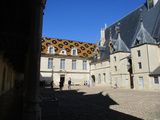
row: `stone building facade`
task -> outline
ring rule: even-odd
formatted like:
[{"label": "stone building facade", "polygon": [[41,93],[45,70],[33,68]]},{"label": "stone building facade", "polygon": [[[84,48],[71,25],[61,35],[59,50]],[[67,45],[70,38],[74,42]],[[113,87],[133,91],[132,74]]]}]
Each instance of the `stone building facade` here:
[{"label": "stone building facade", "polygon": [[[103,75],[107,75],[106,82],[105,86],[113,86],[117,83],[117,87],[122,88],[130,89],[149,90],[160,90],[160,45],[160,15],[159,13],[160,9],[160,0],[147,1],[147,3],[141,6],[123,18],[108,27],[101,29],[101,40],[97,43],[97,47],[95,50],[91,63],[91,74],[92,80],[94,79],[95,83],[103,85]],[[104,69],[103,63],[108,63],[108,66]],[[101,67],[95,67],[100,66],[101,63]],[[96,73],[95,71],[96,68]]]},{"label": "stone building facade", "polygon": [[68,80],[71,79],[72,83],[73,84],[77,85],[84,84],[84,81],[89,81],[90,79],[90,68],[89,64],[91,61],[92,53],[94,52],[96,45],[97,44],[86,43],[68,40],[57,39],[51,38],[45,38],[45,36],[42,40],[42,49],[41,62],[40,75],[40,79],[41,81],[45,81],[49,84],[53,79],[55,85],[59,85],[60,80],[64,84],[68,84]]},{"label": "stone building facade", "polygon": [[[70,78],[74,84],[82,85],[85,81],[89,81],[93,85],[104,85],[108,87],[112,87],[116,84],[118,88],[132,89],[147,90],[160,90],[160,29],[159,24],[160,26],[160,0],[148,0],[145,4],[136,9],[132,12],[108,27],[105,23],[105,29],[101,28],[101,37],[97,45],[93,44],[78,42],[74,41],[57,39],[51,38],[43,38],[42,41],[41,69],[41,73],[40,77],[41,81],[45,80],[49,82],[53,81],[57,84],[62,81],[67,84],[67,82]],[[52,62],[50,67],[49,65],[50,59]],[[73,64],[76,64],[76,68],[73,68]],[[85,69],[83,68],[85,63]],[[52,48],[52,50],[49,49]]]}]

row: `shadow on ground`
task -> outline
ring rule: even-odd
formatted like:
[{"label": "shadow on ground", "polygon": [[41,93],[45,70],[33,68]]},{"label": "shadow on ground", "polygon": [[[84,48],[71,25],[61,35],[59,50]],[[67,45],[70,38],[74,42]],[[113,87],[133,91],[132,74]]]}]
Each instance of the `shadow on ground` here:
[{"label": "shadow on ground", "polygon": [[[84,92],[78,92],[78,90],[66,90],[60,91],[53,89],[46,89],[44,88],[40,90],[40,94],[45,96],[45,98],[42,97],[43,101],[41,104],[42,112],[42,120],[52,120],[50,119],[59,120],[142,120],[142,119],[123,113],[109,109],[110,105],[118,105],[108,94],[104,96],[101,92],[97,94],[93,94],[87,95],[86,96]],[[54,98],[59,98],[55,100],[52,99]]]}]

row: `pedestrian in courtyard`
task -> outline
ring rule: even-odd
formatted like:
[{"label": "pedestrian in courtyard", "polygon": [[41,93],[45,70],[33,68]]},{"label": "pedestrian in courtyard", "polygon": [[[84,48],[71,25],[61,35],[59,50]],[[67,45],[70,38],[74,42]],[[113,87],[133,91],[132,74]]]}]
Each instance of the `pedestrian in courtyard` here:
[{"label": "pedestrian in courtyard", "polygon": [[117,83],[115,83],[114,88],[115,90],[117,87]]},{"label": "pedestrian in courtyard", "polygon": [[88,81],[88,87],[90,87],[90,81]]},{"label": "pedestrian in courtyard", "polygon": [[68,85],[68,89],[71,89],[71,78],[69,78]]},{"label": "pedestrian in courtyard", "polygon": [[50,86],[52,90],[53,88],[53,81],[51,81]]},{"label": "pedestrian in courtyard", "polygon": [[63,84],[62,82],[59,82],[60,92],[62,90]]},{"label": "pedestrian in courtyard", "polygon": [[86,82],[86,87],[87,85],[87,80]]}]

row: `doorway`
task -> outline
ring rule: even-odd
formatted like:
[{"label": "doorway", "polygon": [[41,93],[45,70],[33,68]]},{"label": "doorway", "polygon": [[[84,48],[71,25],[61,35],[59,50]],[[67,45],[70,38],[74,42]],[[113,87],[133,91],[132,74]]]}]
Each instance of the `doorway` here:
[{"label": "doorway", "polygon": [[130,75],[130,88],[133,89],[134,87],[133,74],[132,69],[131,67],[128,71]]},{"label": "doorway", "polygon": [[93,75],[91,76],[92,80],[91,83],[92,81],[92,85],[95,85],[95,76]]},{"label": "doorway", "polygon": [[144,88],[143,83],[143,77],[139,77],[139,89],[143,89]]},{"label": "doorway", "polygon": [[65,75],[60,75],[60,82],[62,85],[63,87],[64,85],[65,79]]}]

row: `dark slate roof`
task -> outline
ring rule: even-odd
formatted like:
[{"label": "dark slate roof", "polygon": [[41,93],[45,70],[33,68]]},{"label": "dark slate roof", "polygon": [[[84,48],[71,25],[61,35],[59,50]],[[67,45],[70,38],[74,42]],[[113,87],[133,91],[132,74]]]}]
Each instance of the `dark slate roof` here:
[{"label": "dark slate roof", "polygon": [[[136,37],[132,46],[136,46],[138,44],[138,45],[141,44],[149,43],[150,44],[156,44],[156,42],[153,38],[146,30],[143,25],[143,21],[141,19],[141,27]],[[138,42],[139,43],[137,43],[137,42]]]},{"label": "dark slate roof", "polygon": [[125,43],[123,41],[120,36],[120,33],[118,33],[118,40],[117,38],[116,43],[115,40],[113,40],[115,43],[112,43],[114,48],[114,49],[113,53],[118,52],[129,52],[129,50]]},{"label": "dark slate roof", "polygon": [[[113,39],[117,39],[117,33],[115,30],[115,26],[117,26],[120,21],[120,27],[121,37],[124,42],[129,49],[130,49],[133,44],[140,29],[141,23],[140,24],[141,15],[142,13],[143,23],[144,27],[149,34],[153,37],[154,37],[156,33],[157,41],[159,41],[160,43],[160,13],[160,0],[159,0],[155,6],[155,7],[149,10],[147,8],[146,4],[144,4],[138,8],[133,11],[129,14],[124,17],[108,27],[105,31],[106,37],[105,35],[106,42],[105,40],[104,46],[106,46],[105,55],[104,59],[100,59],[102,60],[111,58],[110,57],[110,49],[108,45],[109,45],[110,39],[110,28],[111,30],[111,31]],[[96,62],[96,60],[91,61],[94,62]],[[142,9],[142,11],[139,10]]]},{"label": "dark slate roof", "polygon": [[160,76],[160,65],[159,67],[155,69],[152,73],[149,74],[149,76]]}]

